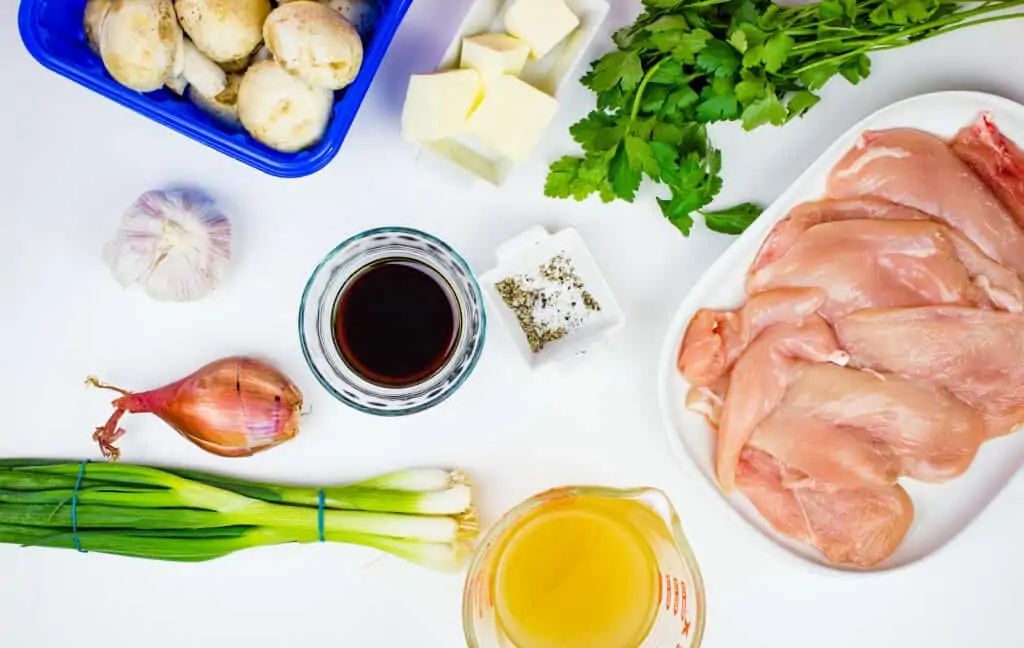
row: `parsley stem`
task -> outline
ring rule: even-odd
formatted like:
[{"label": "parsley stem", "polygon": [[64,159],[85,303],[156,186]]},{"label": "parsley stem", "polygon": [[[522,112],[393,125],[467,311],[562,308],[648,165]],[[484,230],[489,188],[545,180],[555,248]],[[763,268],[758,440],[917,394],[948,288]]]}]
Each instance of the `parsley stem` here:
[{"label": "parsley stem", "polygon": [[654,73],[659,69],[661,65],[668,61],[672,57],[664,57],[656,63],[647,71],[638,87],[634,100],[630,116],[630,122],[635,121],[638,115],[643,95]]},{"label": "parsley stem", "polygon": [[978,19],[973,21],[961,23],[956,23],[940,28],[929,36],[936,36],[952,32],[964,28],[988,23],[995,22],[1016,18],[1024,18],[1024,13],[1015,13],[996,16],[990,16]]},{"label": "parsley stem", "polygon": [[[894,42],[902,41],[912,36],[934,30],[936,34],[945,33],[954,29],[946,29],[971,18],[989,13],[995,9],[1015,7],[1024,4],[1024,0],[1010,0],[1006,2],[999,2],[997,6],[982,6],[972,10],[949,14],[939,19],[907,28],[901,28],[895,32],[872,40],[866,45],[836,56],[825,58],[793,70],[785,76],[795,77],[809,70],[841,61],[879,49],[889,49],[888,45],[900,46]],[[1020,14],[1007,14],[989,17],[983,22],[995,22],[1020,17]]]}]

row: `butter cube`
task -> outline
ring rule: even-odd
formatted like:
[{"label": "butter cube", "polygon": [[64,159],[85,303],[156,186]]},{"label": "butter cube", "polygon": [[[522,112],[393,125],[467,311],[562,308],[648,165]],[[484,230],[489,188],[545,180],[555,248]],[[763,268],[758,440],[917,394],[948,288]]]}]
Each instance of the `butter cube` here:
[{"label": "butter cube", "polygon": [[434,141],[451,137],[465,131],[470,114],[479,102],[483,91],[481,75],[475,70],[455,70],[447,72],[415,75],[411,76],[402,116],[402,131],[405,138],[414,142]]},{"label": "butter cube", "polygon": [[485,88],[505,74],[517,76],[521,73],[530,53],[530,46],[524,41],[506,34],[485,34],[464,39],[461,58],[461,67],[475,69],[482,75]]},{"label": "butter cube", "polygon": [[496,80],[489,89],[480,105],[469,119],[469,132],[492,151],[514,162],[522,162],[527,160],[555,115],[559,105],[555,99],[514,76],[506,75]]},{"label": "butter cube", "polygon": [[532,58],[536,60],[544,57],[579,26],[580,21],[563,0],[512,0],[505,16],[505,28],[508,33],[525,41],[530,45]]}]

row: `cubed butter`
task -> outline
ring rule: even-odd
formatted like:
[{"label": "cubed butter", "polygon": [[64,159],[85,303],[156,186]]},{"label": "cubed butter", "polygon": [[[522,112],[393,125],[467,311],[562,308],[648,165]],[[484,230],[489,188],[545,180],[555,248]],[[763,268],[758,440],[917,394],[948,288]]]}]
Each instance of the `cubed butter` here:
[{"label": "cubed butter", "polygon": [[519,76],[530,54],[530,47],[525,41],[506,34],[485,34],[464,39],[461,58],[461,67],[478,70],[486,88],[505,74]]},{"label": "cubed butter", "polygon": [[579,26],[580,21],[563,0],[512,0],[505,16],[505,28],[508,33],[527,42],[531,49],[531,57],[538,60],[544,57]]},{"label": "cubed butter", "polygon": [[522,162],[527,160],[555,115],[559,105],[555,99],[514,76],[506,75],[496,80],[488,90],[482,102],[469,119],[469,132],[492,151],[514,162]]},{"label": "cubed butter", "polygon": [[414,142],[436,141],[458,135],[466,130],[469,116],[480,100],[483,91],[481,75],[475,70],[468,69],[411,76],[402,116],[402,131],[405,138]]}]

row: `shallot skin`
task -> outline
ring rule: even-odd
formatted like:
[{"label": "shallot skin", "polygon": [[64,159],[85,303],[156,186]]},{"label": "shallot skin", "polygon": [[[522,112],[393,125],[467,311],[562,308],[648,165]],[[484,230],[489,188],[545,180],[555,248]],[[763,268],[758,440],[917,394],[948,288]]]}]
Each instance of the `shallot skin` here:
[{"label": "shallot skin", "polygon": [[247,357],[229,357],[209,363],[188,376],[162,387],[146,392],[130,393],[89,378],[88,383],[120,392],[124,395],[111,403],[117,409],[104,426],[96,429],[93,437],[99,444],[104,456],[116,460],[121,453],[113,443],[126,432],[117,425],[124,413],[153,413],[199,447],[214,454],[226,457],[245,457],[271,448],[291,439],[298,434],[303,400],[301,392],[283,373],[264,361]]}]

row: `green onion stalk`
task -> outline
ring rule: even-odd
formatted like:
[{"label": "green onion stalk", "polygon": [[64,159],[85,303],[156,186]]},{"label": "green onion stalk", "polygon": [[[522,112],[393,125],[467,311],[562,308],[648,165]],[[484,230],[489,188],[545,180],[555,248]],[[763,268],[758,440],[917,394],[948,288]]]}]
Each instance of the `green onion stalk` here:
[{"label": "green onion stalk", "polygon": [[80,548],[85,551],[173,561],[196,562],[217,558],[248,547],[321,541],[321,492],[323,499],[323,540],[360,545],[382,550],[419,564],[446,571],[459,570],[468,556],[478,531],[471,486],[462,472],[433,469],[405,470],[353,484],[320,489],[253,482],[194,471],[158,469],[146,466],[104,463],[73,463],[39,460],[0,460],[0,542],[33,547]]}]

